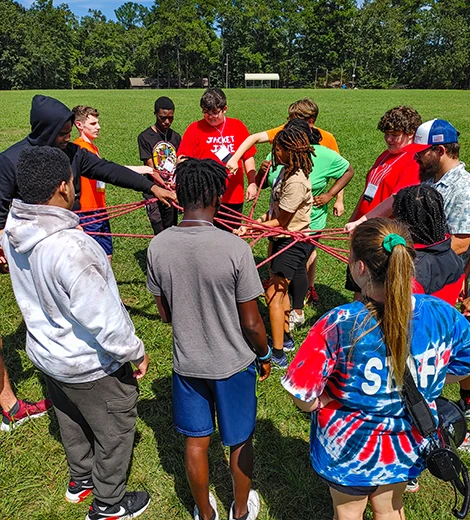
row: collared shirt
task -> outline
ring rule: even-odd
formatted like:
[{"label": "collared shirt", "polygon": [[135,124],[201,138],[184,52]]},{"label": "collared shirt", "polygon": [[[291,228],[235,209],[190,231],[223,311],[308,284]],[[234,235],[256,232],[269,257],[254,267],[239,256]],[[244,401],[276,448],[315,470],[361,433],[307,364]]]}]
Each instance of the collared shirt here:
[{"label": "collared shirt", "polygon": [[470,234],[470,173],[466,171],[465,163],[461,162],[458,165],[448,171],[444,175],[439,181],[435,182],[431,179],[423,182],[429,185],[436,189],[442,196],[444,200],[444,210],[449,228],[451,234]]}]

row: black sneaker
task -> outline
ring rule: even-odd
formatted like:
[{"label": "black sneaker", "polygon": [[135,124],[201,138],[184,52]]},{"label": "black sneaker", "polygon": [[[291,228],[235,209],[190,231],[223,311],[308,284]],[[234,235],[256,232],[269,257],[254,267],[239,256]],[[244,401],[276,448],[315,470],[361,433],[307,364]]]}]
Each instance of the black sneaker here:
[{"label": "black sneaker", "polygon": [[74,503],[78,503],[82,502],[85,498],[91,494],[93,489],[93,483],[91,479],[86,480],[70,480],[67,490],[65,494],[65,499],[69,502]]},{"label": "black sneaker", "polygon": [[138,517],[146,510],[150,503],[150,497],[148,493],[144,491],[138,491],[126,493],[120,502],[111,506],[103,504],[101,506],[95,498],[90,508],[88,514],[85,520],[111,520],[109,519],[118,520],[118,519],[129,520]]}]

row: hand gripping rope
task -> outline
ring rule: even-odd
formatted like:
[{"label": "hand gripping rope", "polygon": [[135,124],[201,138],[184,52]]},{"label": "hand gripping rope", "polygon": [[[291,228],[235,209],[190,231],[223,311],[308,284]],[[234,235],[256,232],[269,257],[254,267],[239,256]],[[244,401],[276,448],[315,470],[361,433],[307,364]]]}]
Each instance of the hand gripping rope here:
[{"label": "hand gripping rope", "polygon": [[[342,262],[347,263],[348,259],[349,249],[336,247],[323,243],[333,241],[349,241],[348,233],[341,228],[332,228],[320,230],[308,230],[301,232],[288,231],[281,227],[270,227],[253,219],[253,214],[261,191],[259,187],[248,216],[222,205],[214,221],[230,230],[243,226],[248,229],[243,238],[251,241],[250,246],[254,247],[261,239],[280,236],[289,237],[293,239],[289,244],[257,265],[260,268],[277,256],[299,242],[308,242]],[[130,213],[147,205],[158,201],[157,197],[129,203],[99,208],[93,211],[93,215],[80,215],[80,222],[84,225],[94,224]],[[151,239],[155,235],[141,234],[86,232],[91,235],[137,238],[146,238]],[[269,168],[267,168],[260,186],[265,182]],[[177,204],[173,203],[174,208],[182,210]],[[155,176],[154,181],[158,182]]]}]

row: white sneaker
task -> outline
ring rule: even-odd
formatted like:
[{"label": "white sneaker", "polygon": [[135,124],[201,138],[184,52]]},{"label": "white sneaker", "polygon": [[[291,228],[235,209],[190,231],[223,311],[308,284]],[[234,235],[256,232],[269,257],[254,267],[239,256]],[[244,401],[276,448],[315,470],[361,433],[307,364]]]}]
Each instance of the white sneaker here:
[{"label": "white sneaker", "polygon": [[300,316],[293,308],[290,312],[289,319],[289,330],[292,331],[298,326],[304,325],[305,321],[305,315],[304,311]]},{"label": "white sneaker", "polygon": [[[248,500],[247,504],[248,514],[247,520],[255,520],[259,514],[260,508],[260,500],[258,494],[255,490],[251,489],[249,493]],[[235,502],[232,502],[229,513],[229,520],[234,520],[233,511],[234,506]]]},{"label": "white sneaker", "polygon": [[[213,509],[215,513],[215,520],[219,520],[219,517],[217,509],[217,505],[216,500],[212,492],[209,492],[209,502]],[[194,520],[200,520],[199,510],[198,509],[196,505],[194,507],[194,512],[193,516]]]}]

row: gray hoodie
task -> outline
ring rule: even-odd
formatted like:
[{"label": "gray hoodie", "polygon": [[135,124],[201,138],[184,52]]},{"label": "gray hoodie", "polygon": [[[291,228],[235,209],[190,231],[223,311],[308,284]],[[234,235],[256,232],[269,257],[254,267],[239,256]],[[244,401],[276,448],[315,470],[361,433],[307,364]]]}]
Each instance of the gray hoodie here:
[{"label": "gray hoodie", "polygon": [[8,261],[14,293],[27,327],[26,351],[32,362],[47,375],[62,382],[79,383],[94,381],[118,370],[122,364],[128,361],[140,362],[144,354],[143,342],[135,335],[135,330],[131,320],[121,301],[115,279],[106,255],[98,243],[76,227],[80,219],[72,212],[55,206],[31,205],[14,199],[1,242]]}]

